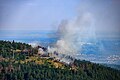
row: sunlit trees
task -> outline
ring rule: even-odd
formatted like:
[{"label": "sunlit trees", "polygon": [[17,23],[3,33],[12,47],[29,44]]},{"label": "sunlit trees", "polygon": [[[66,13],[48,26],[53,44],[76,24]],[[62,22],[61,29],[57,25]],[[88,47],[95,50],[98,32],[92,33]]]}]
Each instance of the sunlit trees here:
[{"label": "sunlit trees", "polygon": [[[20,54],[16,53],[14,55],[14,59],[15,61],[10,61],[13,60],[12,55],[13,57],[12,50],[19,49],[32,49],[30,45],[21,43],[17,43],[13,41],[14,42],[4,41],[0,41],[0,56],[4,57],[7,60],[1,60],[0,63],[0,80],[120,80],[120,71],[118,70],[113,69],[108,67],[105,67],[101,65],[89,62],[90,61],[85,61],[75,60],[74,65],[76,66],[76,70],[72,70],[70,65],[64,65],[64,68],[56,68],[52,65],[51,64],[48,59],[44,59],[40,58],[36,60],[41,60],[45,63],[43,64],[36,64],[35,61],[33,61],[26,63],[21,63],[21,61],[24,61],[26,57],[26,55],[19,53]],[[16,63],[14,62],[17,61],[19,61]],[[14,47],[13,45],[14,43]]]}]

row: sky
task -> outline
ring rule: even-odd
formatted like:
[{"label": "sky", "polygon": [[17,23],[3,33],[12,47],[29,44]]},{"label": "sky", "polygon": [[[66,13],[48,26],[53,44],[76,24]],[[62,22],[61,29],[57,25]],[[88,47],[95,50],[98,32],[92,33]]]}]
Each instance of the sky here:
[{"label": "sky", "polygon": [[1,15],[0,25],[2,28],[3,29],[18,29],[16,30],[21,29],[19,30],[27,29],[34,30],[32,29],[37,30],[41,30],[52,29],[50,28],[54,29],[51,27],[57,26],[60,21],[64,19],[68,19],[72,17],[75,13],[75,8],[77,5],[78,4],[77,1],[69,0],[69,2],[66,0],[65,1],[61,0],[0,0],[0,8],[1,12],[0,17]]},{"label": "sky", "polygon": [[120,0],[68,0],[70,1],[66,0],[0,0],[0,30],[9,30],[7,31],[14,30],[57,30],[58,26],[62,20],[70,20],[77,16],[78,16],[83,12],[92,14],[94,20],[94,24],[96,32],[99,36],[115,37],[119,37],[120,33],[120,7]]}]

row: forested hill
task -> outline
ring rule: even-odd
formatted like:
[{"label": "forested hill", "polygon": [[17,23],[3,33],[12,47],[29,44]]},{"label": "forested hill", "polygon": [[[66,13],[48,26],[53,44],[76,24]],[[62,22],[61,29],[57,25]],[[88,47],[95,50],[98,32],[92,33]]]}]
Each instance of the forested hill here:
[{"label": "forested hill", "polygon": [[7,41],[0,41],[0,80],[120,80],[120,71],[118,70],[113,69],[108,67],[103,66],[103,65],[92,63],[88,61],[75,60],[73,64],[68,64],[70,65],[57,61],[56,61],[52,58],[47,58],[41,57],[37,55],[37,49],[32,48],[30,45],[23,43],[19,43],[12,41],[13,42]]}]

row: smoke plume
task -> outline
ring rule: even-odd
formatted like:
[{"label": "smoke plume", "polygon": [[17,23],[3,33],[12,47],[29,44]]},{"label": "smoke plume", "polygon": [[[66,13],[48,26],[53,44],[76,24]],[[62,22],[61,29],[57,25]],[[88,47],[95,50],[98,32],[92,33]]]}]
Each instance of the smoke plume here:
[{"label": "smoke plume", "polygon": [[58,32],[57,30],[59,37],[55,45],[54,46],[54,47],[48,49],[48,52],[54,53],[52,52],[56,51],[58,53],[72,56],[73,58],[78,52],[80,53],[81,46],[86,42],[84,41],[88,41],[89,39],[94,37],[95,33],[94,34],[93,23],[93,18],[91,14],[89,13],[81,13],[80,15],[71,20],[63,20],[58,27]]}]

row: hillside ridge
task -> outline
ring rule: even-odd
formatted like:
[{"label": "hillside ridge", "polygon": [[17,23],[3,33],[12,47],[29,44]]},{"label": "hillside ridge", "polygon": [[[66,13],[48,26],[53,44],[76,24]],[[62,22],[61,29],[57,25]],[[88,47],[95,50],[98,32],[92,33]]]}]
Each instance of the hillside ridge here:
[{"label": "hillside ridge", "polygon": [[32,48],[31,45],[29,45],[25,43],[21,43],[12,41],[13,42],[7,41],[2,41],[1,39],[0,44],[0,80],[34,80],[32,79],[39,80],[119,80],[120,78],[120,71],[118,70],[113,69],[109,67],[104,66],[100,64],[92,63],[88,61],[83,60],[79,60],[75,59],[73,63],[68,64],[64,62],[60,62],[60,61],[55,59],[52,57],[48,57],[44,56],[44,57],[37,54],[37,48]]}]

